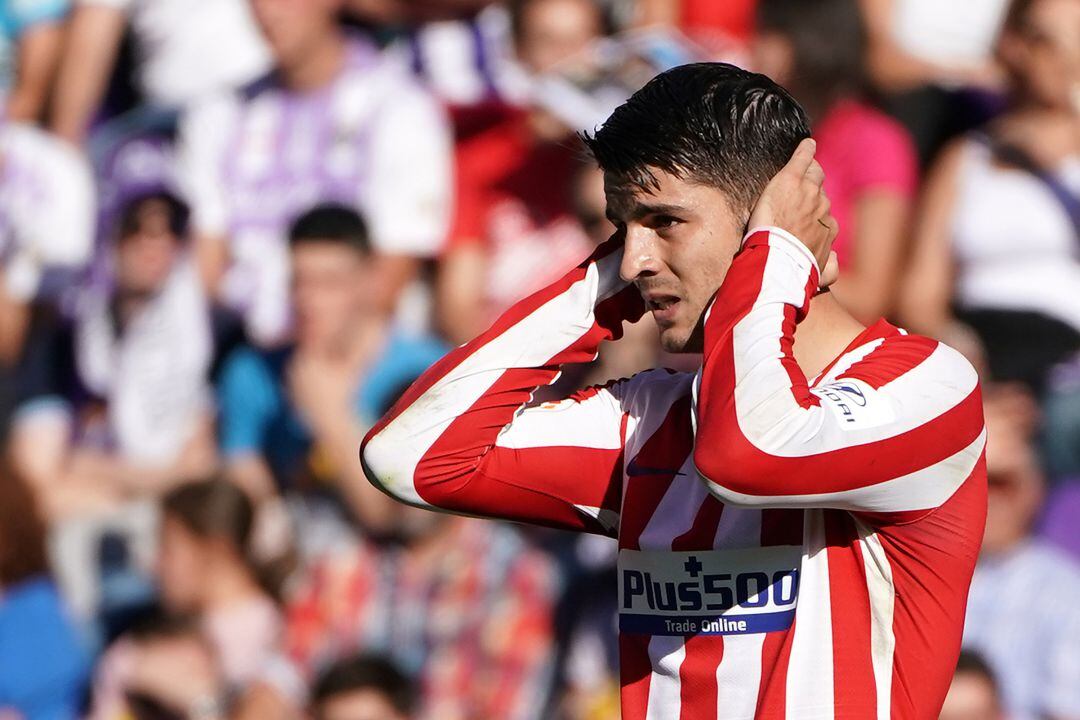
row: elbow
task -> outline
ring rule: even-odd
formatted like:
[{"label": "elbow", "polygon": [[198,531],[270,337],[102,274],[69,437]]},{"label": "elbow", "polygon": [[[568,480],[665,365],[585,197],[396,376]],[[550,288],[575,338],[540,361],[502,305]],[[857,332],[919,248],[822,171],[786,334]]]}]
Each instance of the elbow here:
[{"label": "elbow", "polygon": [[741,451],[717,451],[717,447],[731,448],[735,443],[724,445],[713,444],[703,447],[699,445],[694,452],[694,462],[698,475],[709,493],[727,505],[746,507],[762,507],[770,504],[774,491],[772,479],[778,475],[770,467],[768,456]]},{"label": "elbow", "polygon": [[402,502],[410,502],[414,493],[411,477],[407,477],[406,469],[402,467],[400,462],[395,462],[402,454],[391,436],[389,438],[385,427],[382,432],[370,431],[361,444],[359,452],[363,472],[368,482],[387,495]]}]

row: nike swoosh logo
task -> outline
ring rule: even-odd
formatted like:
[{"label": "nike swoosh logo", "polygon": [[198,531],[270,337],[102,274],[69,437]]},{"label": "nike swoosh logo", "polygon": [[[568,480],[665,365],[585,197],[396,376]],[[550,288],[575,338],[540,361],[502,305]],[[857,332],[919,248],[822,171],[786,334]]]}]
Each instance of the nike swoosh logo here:
[{"label": "nike swoosh logo", "polygon": [[679,476],[686,475],[677,468],[658,468],[643,466],[638,464],[635,459],[630,462],[626,468],[626,473],[628,477],[650,476],[665,475]]}]

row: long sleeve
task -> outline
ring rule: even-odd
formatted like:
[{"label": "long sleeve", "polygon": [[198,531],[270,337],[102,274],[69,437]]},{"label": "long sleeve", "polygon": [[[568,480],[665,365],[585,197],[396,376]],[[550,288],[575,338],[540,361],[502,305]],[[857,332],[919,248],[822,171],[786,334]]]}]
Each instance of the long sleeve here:
[{"label": "long sleeve", "polygon": [[601,246],[591,257],[554,284],[516,304],[480,337],[454,350],[422,376],[367,436],[360,450],[369,479],[394,497],[418,506],[607,534],[616,533],[621,487],[621,467],[626,415],[611,387],[593,388],[558,402],[529,405],[535,390],[556,380],[560,365],[594,360],[601,340],[620,338],[623,319],[636,320],[645,311],[637,291],[619,278],[622,244],[614,239]]},{"label": "long sleeve", "polygon": [[811,387],[792,355],[795,327],[805,316],[818,284],[818,268],[808,249],[785,231],[768,229],[752,232],[734,261],[706,317],[704,362],[695,389],[696,437],[694,461],[709,491],[729,504],[765,507],[821,507],[884,515],[883,520],[900,521],[915,519],[942,505],[974,472],[986,441],[976,372],[956,351],[933,340],[900,333],[845,355],[844,368],[834,368],[824,385]]}]

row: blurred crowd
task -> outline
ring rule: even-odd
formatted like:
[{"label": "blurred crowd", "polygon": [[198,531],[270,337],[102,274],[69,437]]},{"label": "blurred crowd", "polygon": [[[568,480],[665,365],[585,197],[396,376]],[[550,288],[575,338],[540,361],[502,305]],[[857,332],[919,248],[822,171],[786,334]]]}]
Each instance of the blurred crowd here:
[{"label": "blurred crowd", "polygon": [[[835,246],[844,272],[833,292],[863,321],[885,318],[958,347],[978,366],[985,386],[990,494],[984,548],[972,587],[961,661],[942,719],[1080,719],[1080,10],[1080,0],[303,0],[0,0],[0,572],[0,719],[313,718],[332,720],[615,720],[619,713],[613,541],[433,514],[394,503],[366,482],[357,452],[361,437],[425,368],[484,328],[510,304],[556,279],[610,234],[601,179],[577,139],[657,72],[689,61],[722,60],[767,73],[808,109],[840,233]],[[689,370],[697,360],[662,356],[647,318],[593,363],[566,373],[552,392],[565,392],[660,364]]]}]

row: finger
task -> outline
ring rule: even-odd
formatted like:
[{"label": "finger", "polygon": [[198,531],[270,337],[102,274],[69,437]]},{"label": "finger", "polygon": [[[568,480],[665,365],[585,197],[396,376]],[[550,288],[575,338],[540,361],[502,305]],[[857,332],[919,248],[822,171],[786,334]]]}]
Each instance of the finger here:
[{"label": "finger", "polygon": [[816,142],[811,138],[806,138],[799,144],[788,162],[784,167],[783,172],[792,174],[798,177],[803,177],[810,167],[813,162],[816,149]]},{"label": "finger", "polygon": [[815,158],[810,164],[805,174],[805,178],[820,188],[823,184],[825,179],[825,171],[818,161]]}]

